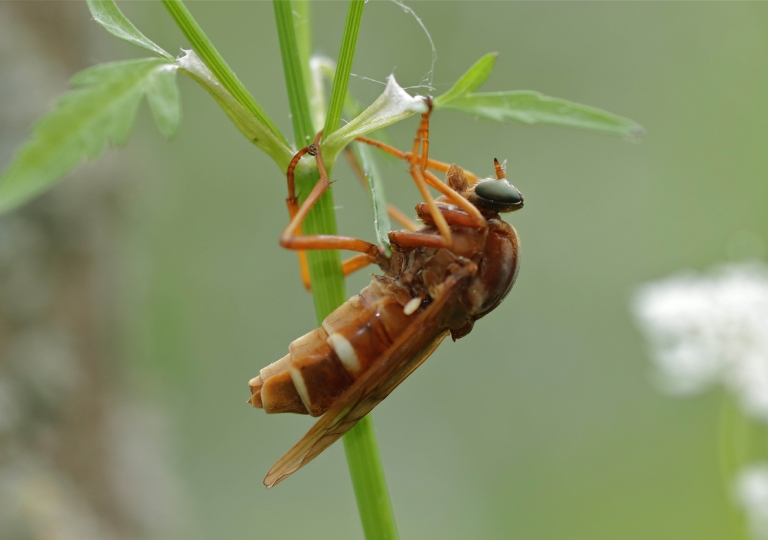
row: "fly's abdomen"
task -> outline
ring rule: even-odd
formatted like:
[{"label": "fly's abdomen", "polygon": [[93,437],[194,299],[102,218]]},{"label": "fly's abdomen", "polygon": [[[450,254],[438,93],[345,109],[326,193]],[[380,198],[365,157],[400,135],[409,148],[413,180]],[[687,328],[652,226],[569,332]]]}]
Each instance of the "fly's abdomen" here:
[{"label": "fly's abdomen", "polygon": [[384,292],[381,285],[374,279],[370,286],[335,310],[324,320],[321,327],[293,341],[289,347],[289,354],[261,370],[260,375],[249,382],[252,395],[250,402],[256,407],[263,408],[267,413],[290,412],[318,416],[323,414],[340,395],[382,355],[414,317],[413,301],[406,306],[407,316],[402,305],[391,295]]}]

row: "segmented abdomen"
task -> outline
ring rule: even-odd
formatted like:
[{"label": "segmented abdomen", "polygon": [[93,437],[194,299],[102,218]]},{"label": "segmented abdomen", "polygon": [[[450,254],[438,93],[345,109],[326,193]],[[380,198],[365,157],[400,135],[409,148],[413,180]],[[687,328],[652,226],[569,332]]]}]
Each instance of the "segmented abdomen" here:
[{"label": "segmented abdomen", "polygon": [[252,394],[251,403],[268,413],[289,412],[319,416],[386,350],[413,319],[419,310],[419,299],[408,301],[403,305],[391,294],[384,291],[387,285],[374,278],[370,285],[330,314],[323,322],[321,327],[293,341],[289,347],[289,354],[259,371],[260,375],[249,382]]}]

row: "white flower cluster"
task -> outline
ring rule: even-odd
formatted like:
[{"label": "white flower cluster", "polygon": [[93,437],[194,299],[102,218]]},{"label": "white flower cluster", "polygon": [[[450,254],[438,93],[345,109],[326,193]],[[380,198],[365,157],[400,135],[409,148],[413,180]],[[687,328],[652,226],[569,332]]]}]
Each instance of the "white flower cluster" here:
[{"label": "white flower cluster", "polygon": [[[722,266],[705,275],[683,274],[645,285],[637,293],[634,299],[633,310],[652,347],[653,357],[658,367],[661,385],[673,394],[688,394],[703,391],[716,384],[722,384],[736,395],[746,415],[768,424],[768,266],[754,263]],[[734,479],[734,498],[743,509],[752,537],[761,540],[768,540],[768,462],[758,462],[744,467]]]},{"label": "white flower cluster", "polygon": [[662,385],[671,393],[684,394],[700,392],[719,382],[734,392],[746,413],[764,422],[768,422],[768,266],[754,263],[723,266],[706,275],[683,274],[645,285],[636,294],[633,307],[635,314],[652,345],[653,356],[660,370]]}]

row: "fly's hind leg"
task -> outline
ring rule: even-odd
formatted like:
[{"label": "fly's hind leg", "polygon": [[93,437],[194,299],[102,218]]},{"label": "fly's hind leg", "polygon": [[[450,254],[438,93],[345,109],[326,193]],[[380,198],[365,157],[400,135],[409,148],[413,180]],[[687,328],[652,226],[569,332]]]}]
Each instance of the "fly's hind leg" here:
[{"label": "fly's hind leg", "polygon": [[[291,220],[289,224],[280,236],[280,245],[285,248],[299,251],[299,257],[302,279],[306,288],[310,289],[311,285],[305,250],[346,250],[358,252],[362,255],[354,256],[343,263],[343,271],[345,276],[376,261],[379,250],[376,245],[357,238],[334,235],[302,235],[301,228],[303,222],[310,210],[328,188],[330,183],[318,143],[320,134],[318,134],[313,144],[299,151],[292,160],[287,171],[288,195],[286,202]],[[314,188],[304,202],[299,206],[295,188],[295,169],[300,159],[307,154],[315,157],[320,177]]]}]

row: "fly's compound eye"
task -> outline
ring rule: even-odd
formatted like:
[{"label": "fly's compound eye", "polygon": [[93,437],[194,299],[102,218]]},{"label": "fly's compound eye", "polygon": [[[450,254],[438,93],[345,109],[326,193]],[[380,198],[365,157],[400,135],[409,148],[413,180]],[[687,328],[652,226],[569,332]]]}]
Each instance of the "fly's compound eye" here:
[{"label": "fly's compound eye", "polygon": [[505,180],[488,179],[476,184],[474,191],[479,203],[485,203],[489,206],[493,207],[499,211],[510,211],[518,209],[523,206],[523,196],[516,188]]}]

